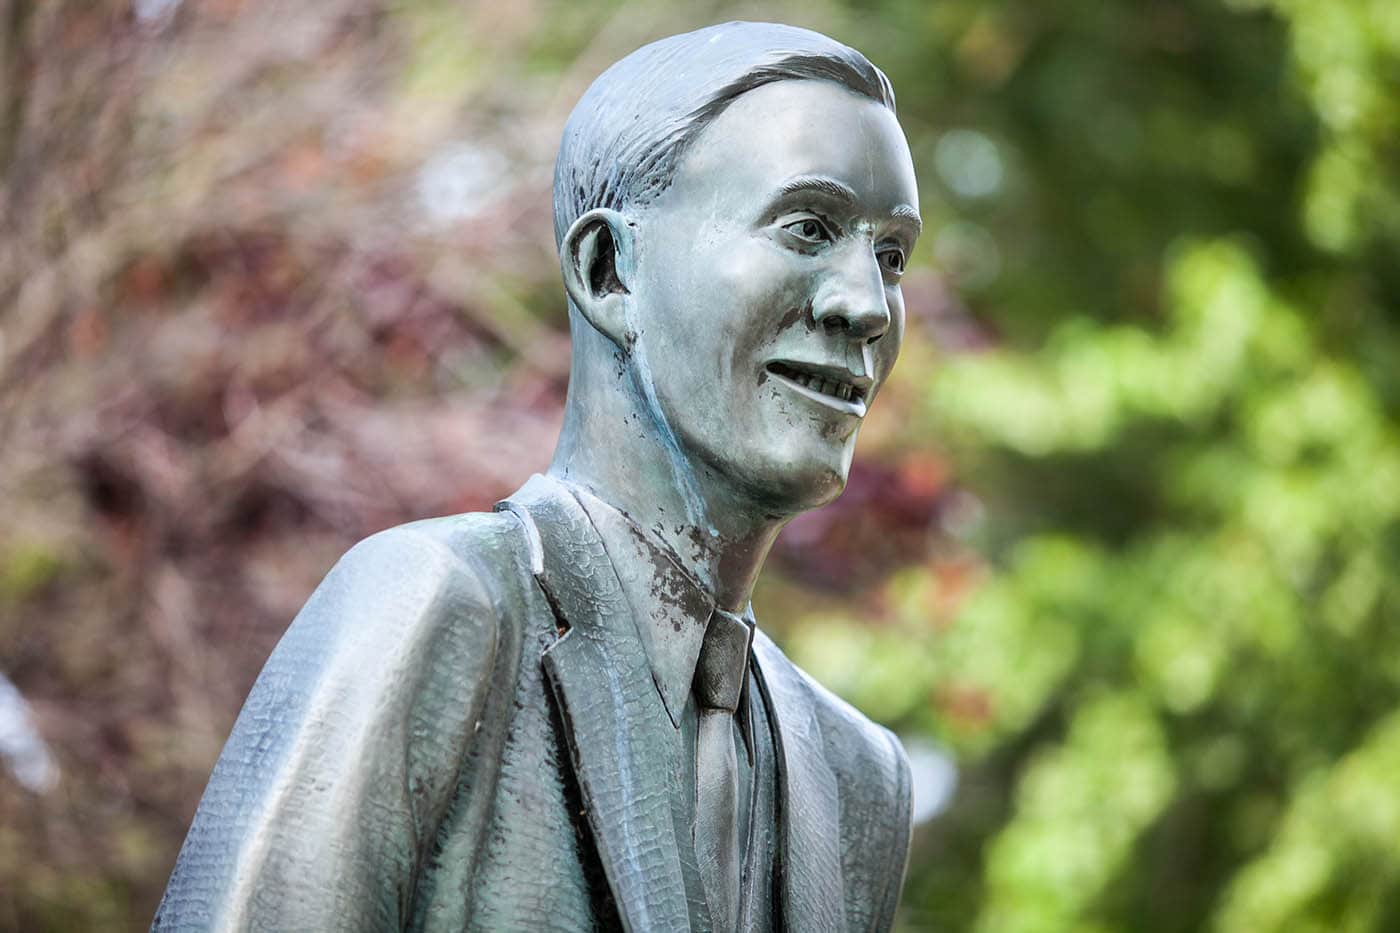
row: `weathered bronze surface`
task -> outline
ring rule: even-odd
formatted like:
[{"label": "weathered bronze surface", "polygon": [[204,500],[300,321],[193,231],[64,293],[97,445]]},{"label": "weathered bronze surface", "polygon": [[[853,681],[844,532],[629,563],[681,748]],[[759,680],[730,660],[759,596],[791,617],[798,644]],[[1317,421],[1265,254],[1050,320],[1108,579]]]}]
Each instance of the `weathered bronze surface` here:
[{"label": "weathered bronze surface", "polygon": [[574,347],[565,424],[552,465],[490,514],[465,514],[399,526],[360,542],[334,568],[287,631],[255,685],[212,775],[155,920],[157,930],[531,930],[888,929],[899,895],[910,830],[909,769],[898,740],[808,679],[754,625],[748,597],[775,535],[792,516],[830,501],[843,490],[860,422],[896,359],[905,320],[899,280],[919,226],[914,172],[886,78],[859,53],[813,32],[779,25],[732,23],[652,43],[613,66],[584,95],[565,128],[555,176],[555,219]]}]

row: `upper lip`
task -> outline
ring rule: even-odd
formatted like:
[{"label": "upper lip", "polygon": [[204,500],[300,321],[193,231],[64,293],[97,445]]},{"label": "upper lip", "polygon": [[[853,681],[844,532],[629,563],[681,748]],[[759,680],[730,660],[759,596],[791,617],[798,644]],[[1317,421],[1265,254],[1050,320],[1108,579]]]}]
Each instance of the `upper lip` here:
[{"label": "upper lip", "polygon": [[769,372],[796,381],[811,389],[849,401],[864,401],[874,381],[869,375],[853,373],[844,366],[793,359],[770,360],[765,367]]}]

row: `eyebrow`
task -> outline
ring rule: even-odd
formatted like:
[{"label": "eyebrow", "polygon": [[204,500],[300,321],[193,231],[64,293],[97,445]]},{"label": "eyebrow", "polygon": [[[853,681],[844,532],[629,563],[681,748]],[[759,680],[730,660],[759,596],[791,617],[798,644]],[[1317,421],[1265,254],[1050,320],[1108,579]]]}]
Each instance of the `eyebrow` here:
[{"label": "eyebrow", "polygon": [[825,176],[808,175],[796,177],[784,183],[780,190],[783,196],[801,193],[817,193],[853,203],[857,201],[857,195],[851,187],[835,179]]},{"label": "eyebrow", "polygon": [[919,212],[911,206],[906,204],[900,204],[893,208],[891,212],[891,216],[897,219],[904,220],[913,226],[916,232],[922,232],[922,221]]},{"label": "eyebrow", "polygon": [[[834,178],[820,175],[802,175],[789,180],[780,187],[781,196],[786,197],[796,194],[809,193],[822,195],[852,204],[858,203],[857,193],[848,185]],[[910,205],[900,204],[891,209],[890,216],[898,220],[904,221],[913,226],[916,232],[922,230],[922,222],[918,211]]]}]

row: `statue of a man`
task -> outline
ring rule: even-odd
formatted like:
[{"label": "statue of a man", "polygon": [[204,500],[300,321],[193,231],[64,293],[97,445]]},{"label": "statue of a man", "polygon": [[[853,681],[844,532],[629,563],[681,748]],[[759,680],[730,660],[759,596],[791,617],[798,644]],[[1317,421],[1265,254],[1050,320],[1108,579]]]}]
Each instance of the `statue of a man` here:
[{"label": "statue of a man", "polygon": [[204,795],[154,923],[159,930],[871,930],[891,927],[910,834],[910,773],[898,740],[808,679],[754,625],[749,594],[776,534],[795,515],[833,500],[844,487],[859,426],[900,349],[904,315],[899,279],[920,226],[914,172],[887,78],[858,52],[807,29],[733,22],[649,44],[611,67],[586,92],[566,125],[554,181],[555,227],[570,309],[573,355],[565,423],[552,466],[492,512],[433,519],[391,529],[361,542],[338,563],[295,620],[252,689]]}]

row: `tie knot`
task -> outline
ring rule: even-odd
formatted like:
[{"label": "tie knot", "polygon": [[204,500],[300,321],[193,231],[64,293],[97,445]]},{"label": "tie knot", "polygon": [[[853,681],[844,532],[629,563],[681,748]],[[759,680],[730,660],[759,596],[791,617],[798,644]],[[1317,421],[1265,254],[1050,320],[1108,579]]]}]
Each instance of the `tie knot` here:
[{"label": "tie knot", "polygon": [[753,628],[739,616],[716,608],[709,621],[697,664],[694,686],[697,699],[702,708],[726,710],[733,714],[737,709],[746,673]]}]

